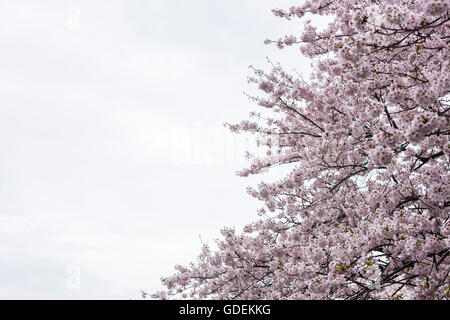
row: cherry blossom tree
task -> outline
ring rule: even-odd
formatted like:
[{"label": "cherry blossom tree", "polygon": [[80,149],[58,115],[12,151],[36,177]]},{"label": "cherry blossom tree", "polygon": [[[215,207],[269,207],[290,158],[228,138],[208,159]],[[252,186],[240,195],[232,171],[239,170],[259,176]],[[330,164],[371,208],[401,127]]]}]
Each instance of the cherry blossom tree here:
[{"label": "cherry blossom tree", "polygon": [[326,16],[332,20],[327,27],[319,30],[309,19],[305,21],[301,34],[265,41],[281,48],[292,46],[311,59],[313,73],[306,81],[299,75],[286,72],[276,63],[269,72],[255,69],[250,81],[261,89],[261,96],[252,97],[260,110],[252,113],[249,120],[229,126],[232,131],[254,134],[265,156],[252,156],[249,168],[239,172],[243,177],[281,165],[290,167],[290,172],[275,183],[261,183],[248,193],[264,202],[258,220],[245,226],[241,233],[230,227],[222,230],[223,238],[217,240],[217,250],[204,245],[198,261],[187,266],[176,266],[176,274],[162,279],[167,291],[154,293],[153,298],[240,299],[446,299],[450,298],[449,215],[450,200],[449,169],[450,153],[449,54],[450,30],[450,0],[315,0],[284,10],[272,10],[276,16],[290,20]]}]

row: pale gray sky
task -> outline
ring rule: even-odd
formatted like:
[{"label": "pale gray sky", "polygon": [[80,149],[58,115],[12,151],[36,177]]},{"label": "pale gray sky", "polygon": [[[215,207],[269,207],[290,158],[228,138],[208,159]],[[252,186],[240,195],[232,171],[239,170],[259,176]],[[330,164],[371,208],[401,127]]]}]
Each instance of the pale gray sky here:
[{"label": "pale gray sky", "polygon": [[241,92],[254,90],[246,81],[249,65],[267,68],[266,57],[285,63],[301,72],[309,68],[296,49],[281,50],[263,44],[264,38],[275,38],[301,29],[299,22],[288,23],[274,17],[269,10],[274,7],[289,7],[293,1],[255,0],[111,0],[107,1],[89,0],[0,0],[0,146],[2,153],[0,160],[0,298],[69,299],[139,299],[140,290],[153,291],[161,288],[159,277],[172,274],[174,264],[191,262],[201,247],[199,233],[205,243],[213,240],[222,226],[239,226],[256,218],[256,209],[262,205],[246,194],[246,186],[254,184],[258,179],[236,177],[234,172],[243,167],[244,138],[229,133],[221,124],[245,119],[254,106]]}]

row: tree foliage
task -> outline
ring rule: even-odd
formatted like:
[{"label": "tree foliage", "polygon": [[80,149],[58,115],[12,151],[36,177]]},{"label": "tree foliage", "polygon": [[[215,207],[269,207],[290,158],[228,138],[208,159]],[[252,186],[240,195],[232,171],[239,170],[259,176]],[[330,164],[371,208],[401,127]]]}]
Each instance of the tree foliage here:
[{"label": "tree foliage", "polygon": [[229,127],[234,131],[254,134],[266,153],[253,159],[249,167],[239,174],[247,176],[278,165],[291,164],[292,171],[275,183],[262,183],[255,189],[250,189],[250,194],[266,203],[258,221],[248,224],[240,234],[231,228],[224,228],[216,251],[205,245],[197,261],[188,266],[176,266],[177,273],[162,280],[168,289],[153,296],[159,298],[176,297],[230,299],[446,299],[450,298],[449,279],[450,266],[449,177],[450,144],[449,137],[449,40],[449,18],[450,0],[315,0],[284,10],[272,10],[276,16],[291,20],[327,15],[333,20],[325,29],[319,30],[307,19],[300,35],[289,35],[277,40],[265,40],[282,48],[289,46],[299,47],[302,54],[311,58],[313,71],[309,80],[285,71],[277,64],[270,71],[256,70],[250,80],[262,90],[261,96],[253,98],[262,112],[252,112],[250,119]]}]

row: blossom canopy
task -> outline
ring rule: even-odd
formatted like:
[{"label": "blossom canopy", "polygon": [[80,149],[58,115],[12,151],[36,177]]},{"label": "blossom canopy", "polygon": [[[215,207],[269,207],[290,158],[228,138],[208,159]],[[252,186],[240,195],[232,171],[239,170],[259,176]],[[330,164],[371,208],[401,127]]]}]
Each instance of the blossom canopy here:
[{"label": "blossom canopy", "polygon": [[262,111],[252,113],[249,120],[228,126],[234,131],[254,134],[265,151],[264,156],[251,157],[250,166],[238,174],[245,176],[280,165],[292,166],[289,173],[274,183],[262,183],[248,192],[265,203],[258,220],[245,226],[242,233],[230,228],[224,228],[215,251],[205,245],[197,261],[188,266],[177,266],[176,274],[162,279],[168,290],[152,295],[158,298],[179,297],[185,298],[246,299],[448,299],[450,295],[449,274],[450,270],[449,171],[450,152],[449,55],[450,29],[449,0],[339,0],[315,0],[285,10],[273,9],[275,16],[291,20],[327,16],[332,20],[326,28],[320,30],[307,19],[300,34],[264,42],[282,47],[299,47],[301,53],[312,60],[312,76],[305,81],[300,75],[289,73],[275,63],[269,72],[257,69],[250,79],[261,91],[261,96],[251,97]]}]

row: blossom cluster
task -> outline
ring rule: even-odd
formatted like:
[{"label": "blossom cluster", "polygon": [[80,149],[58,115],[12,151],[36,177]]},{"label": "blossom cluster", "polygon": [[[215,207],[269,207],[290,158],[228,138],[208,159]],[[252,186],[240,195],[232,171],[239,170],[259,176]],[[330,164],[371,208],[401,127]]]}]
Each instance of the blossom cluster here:
[{"label": "blossom cluster", "polygon": [[225,227],[215,250],[205,246],[197,261],[186,267],[178,266],[176,274],[162,279],[168,290],[153,295],[158,298],[178,297],[236,299],[450,299],[450,181],[449,177],[450,155],[450,20],[448,0],[387,0],[381,1],[359,0],[307,0],[302,5],[272,10],[276,16],[290,20],[326,15],[333,18],[327,28],[320,30],[307,20],[302,33],[265,41],[280,47],[297,46],[302,54],[312,59],[312,77],[306,80],[275,65],[270,71],[257,70],[250,80],[261,89],[261,96],[252,98],[266,115],[229,126],[233,131],[254,134],[263,146],[271,151],[262,157],[251,158],[250,166],[239,173],[244,176],[258,173],[276,166],[289,166],[290,172],[273,183],[262,182],[248,193],[264,203],[257,221],[247,225],[242,232]]}]

